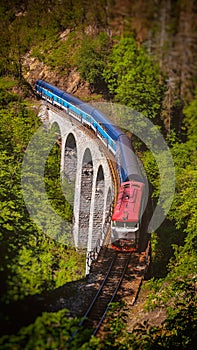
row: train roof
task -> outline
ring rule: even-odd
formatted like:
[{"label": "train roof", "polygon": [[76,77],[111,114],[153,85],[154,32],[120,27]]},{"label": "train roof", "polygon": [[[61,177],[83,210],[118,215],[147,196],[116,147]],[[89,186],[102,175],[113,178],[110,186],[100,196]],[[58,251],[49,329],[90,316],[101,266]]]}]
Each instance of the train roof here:
[{"label": "train roof", "polygon": [[97,122],[102,124],[107,130],[107,132],[112,139],[116,141],[121,134],[124,134],[117,126],[113,125],[112,121],[105,116],[102,112],[98,110],[94,107],[87,103],[82,102],[81,100],[72,95],[67,93],[52,85],[42,80],[37,80],[36,84],[40,85],[42,87],[47,89],[58,96],[59,97],[76,106],[86,113],[92,116]]},{"label": "train roof", "polygon": [[95,109],[93,113],[93,117],[96,118],[94,119],[101,123],[107,128],[109,136],[113,138],[116,141],[120,135],[124,134],[124,133],[120,128],[113,124],[113,122],[100,111],[96,109]]},{"label": "train roof", "polygon": [[36,84],[40,85],[42,87],[47,89],[58,96],[58,97],[62,98],[75,105],[78,106],[83,104],[83,102],[74,96],[65,92],[62,90],[42,80],[37,80]]},{"label": "train roof", "polygon": [[117,202],[112,218],[113,221],[126,222],[137,222],[140,220],[141,206],[141,202],[144,184],[142,182],[132,181],[128,181],[130,182],[125,182],[121,185],[119,193]]}]

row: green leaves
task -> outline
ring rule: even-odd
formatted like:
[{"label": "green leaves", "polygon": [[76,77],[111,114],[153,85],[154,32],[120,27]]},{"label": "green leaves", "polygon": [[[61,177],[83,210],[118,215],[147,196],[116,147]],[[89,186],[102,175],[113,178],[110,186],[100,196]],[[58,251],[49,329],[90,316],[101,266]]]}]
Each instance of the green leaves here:
[{"label": "green leaves", "polygon": [[9,350],[30,350],[34,349],[43,350],[57,350],[55,349],[63,350],[67,348],[66,344],[67,344],[70,337],[70,333],[72,329],[77,326],[79,320],[75,319],[69,319],[67,316],[67,311],[68,310],[64,309],[60,311],[55,313],[43,313],[42,316],[38,317],[35,322],[27,327],[22,328],[17,335],[9,336],[5,336],[0,339],[0,349]]},{"label": "green leaves", "polygon": [[102,75],[105,65],[106,57],[108,50],[109,43],[109,39],[106,34],[101,32],[98,36],[94,38],[89,35],[88,37],[84,38],[79,49],[76,54],[76,62],[77,66],[82,78],[89,82],[91,84],[95,85],[102,81]]},{"label": "green leaves", "polygon": [[186,114],[184,122],[188,129],[188,136],[187,140],[184,144],[176,143],[173,146],[172,151],[174,155],[176,168],[177,185],[177,189],[171,215],[176,221],[176,226],[184,230],[188,235],[187,239],[196,232],[197,226],[197,200],[196,196],[197,186],[197,169],[196,171],[197,139],[196,135],[197,133],[197,95],[188,107],[187,106],[184,110]]},{"label": "green leaves", "polygon": [[161,105],[164,89],[164,85],[160,82],[162,79],[157,65],[153,61],[150,55],[148,55],[143,47],[138,47],[136,42],[133,37],[125,37],[120,40],[112,49],[106,68],[104,70],[103,75],[108,85],[109,90],[114,95],[116,100],[138,111],[143,113],[143,115],[155,120],[161,111]]},{"label": "green leaves", "polygon": [[[176,191],[168,219],[158,233],[154,235],[154,250],[153,261],[158,263],[159,255],[165,253],[162,257],[162,262],[169,253],[169,242],[174,254],[173,259],[171,254],[171,258],[168,264],[168,273],[165,279],[149,282],[154,291],[149,297],[153,306],[165,307],[168,313],[165,322],[154,330],[153,327],[149,328],[152,335],[142,349],[194,349],[197,335],[196,320],[197,320],[196,303],[197,302],[195,289],[197,268],[197,241],[196,237],[197,221],[197,202],[196,198],[197,186],[196,155],[196,147],[197,143],[196,134],[196,125],[197,113],[196,104],[197,98],[185,109],[186,116],[184,122],[188,129],[187,134],[187,139],[185,143],[180,143],[173,135],[172,151],[176,172]],[[158,176],[155,167],[155,163],[148,151],[144,156],[145,162],[145,167],[150,176],[150,180],[156,190],[155,193],[157,196],[158,182]],[[139,340],[141,345],[141,333],[139,333]],[[161,269],[161,261],[159,267]]]},{"label": "green leaves", "polygon": [[[21,167],[24,155],[28,144],[32,136],[37,130],[40,123],[37,117],[26,102],[21,103],[16,95],[14,95],[8,90],[14,85],[5,79],[0,81],[0,135],[1,139],[0,150],[0,180],[1,184],[0,191],[0,222],[1,226],[0,239],[0,247],[1,265],[0,269],[1,289],[1,301],[6,302],[21,299],[29,295],[56,288],[69,281],[79,278],[84,275],[85,263],[85,256],[74,249],[69,249],[63,244],[58,243],[45,235],[45,233],[38,229],[31,219],[25,205],[21,185]],[[65,199],[61,188],[60,173],[60,149],[56,144],[49,155],[45,169],[45,184],[47,193],[51,203],[56,212],[70,223],[72,219],[72,208]],[[35,174],[36,162],[34,165],[33,158],[28,169],[33,181],[37,181]],[[3,89],[5,81],[5,87],[8,91]],[[37,192],[38,200],[40,194]],[[46,224],[50,225],[50,221]]]},{"label": "green leaves", "polygon": [[188,130],[187,132],[191,147],[192,147],[193,144],[194,151],[197,143],[197,91],[194,100],[186,107],[184,109],[185,116],[184,123]]}]

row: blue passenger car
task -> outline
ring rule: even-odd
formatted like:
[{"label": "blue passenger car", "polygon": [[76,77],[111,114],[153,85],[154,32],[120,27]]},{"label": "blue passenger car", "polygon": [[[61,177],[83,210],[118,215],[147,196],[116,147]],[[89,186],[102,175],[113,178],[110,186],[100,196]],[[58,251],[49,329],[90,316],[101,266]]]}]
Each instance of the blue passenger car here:
[{"label": "blue passenger car", "polygon": [[143,180],[138,164],[136,157],[132,149],[130,141],[123,131],[112,123],[104,114],[90,105],[81,101],[77,98],[63,91],[58,88],[51,85],[42,80],[37,80],[36,85],[36,89],[42,98],[44,98],[51,103],[56,105],[66,110],[70,115],[74,117],[78,116],[81,121],[85,124],[91,126],[96,133],[99,138],[103,141],[116,156],[120,179],[120,182],[123,182],[135,179],[140,181],[144,181]]},{"label": "blue passenger car", "polygon": [[116,141],[118,137],[121,133],[121,131],[112,126],[110,120],[106,118],[103,114],[90,105],[82,102],[82,101],[75,97],[41,80],[37,80],[36,85],[36,89],[38,94],[49,102],[60,107],[64,109],[73,117],[77,116],[85,124],[91,126],[97,135],[114,154],[116,150]]}]

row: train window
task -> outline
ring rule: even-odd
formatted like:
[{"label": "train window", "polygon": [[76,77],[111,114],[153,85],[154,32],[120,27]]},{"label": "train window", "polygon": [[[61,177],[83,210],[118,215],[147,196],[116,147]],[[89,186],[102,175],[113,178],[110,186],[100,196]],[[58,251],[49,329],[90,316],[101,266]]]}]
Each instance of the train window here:
[{"label": "train window", "polygon": [[130,188],[130,184],[126,184],[125,183],[124,188]]},{"label": "train window", "polygon": [[124,223],[122,222],[117,221],[113,221],[113,225],[117,227],[124,227]]},{"label": "train window", "polygon": [[126,225],[128,228],[131,227],[136,227],[137,229],[138,225],[138,222],[127,222]]}]

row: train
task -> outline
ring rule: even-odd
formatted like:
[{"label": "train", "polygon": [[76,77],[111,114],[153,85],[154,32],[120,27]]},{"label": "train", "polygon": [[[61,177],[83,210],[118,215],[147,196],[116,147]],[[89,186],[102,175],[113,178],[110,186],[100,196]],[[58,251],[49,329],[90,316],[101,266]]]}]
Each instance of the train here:
[{"label": "train", "polygon": [[127,135],[99,110],[88,104],[83,102],[79,99],[42,80],[37,80],[35,86],[37,95],[53,105],[66,111],[72,117],[76,119],[87,127],[92,129],[105,145],[112,153],[116,159],[120,181],[120,185],[116,203],[114,207],[111,223],[112,223],[111,245],[113,249],[120,250],[137,250],[139,245],[139,238],[141,222],[145,204],[145,188],[146,182],[133,149],[131,142]]}]

